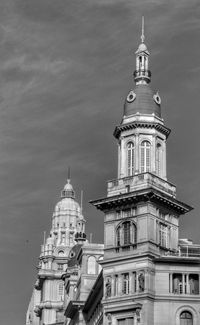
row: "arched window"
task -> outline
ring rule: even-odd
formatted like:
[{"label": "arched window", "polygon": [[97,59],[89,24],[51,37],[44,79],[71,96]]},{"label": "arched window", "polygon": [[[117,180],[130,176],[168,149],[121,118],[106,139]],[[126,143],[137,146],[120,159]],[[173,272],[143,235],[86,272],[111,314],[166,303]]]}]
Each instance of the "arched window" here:
[{"label": "arched window", "polygon": [[150,142],[149,142],[145,140],[145,141],[142,142],[140,148],[140,160],[141,158],[140,165],[140,169],[142,173],[144,172],[148,172],[150,171],[151,155],[151,146]]},{"label": "arched window", "polygon": [[117,246],[120,246],[120,241],[121,243],[120,237],[121,239],[121,233],[120,235],[121,231],[121,227],[118,227],[117,229],[116,236],[117,242]]},{"label": "arched window", "polygon": [[58,256],[62,257],[63,256],[65,255],[63,250],[59,250],[61,251],[58,251]]},{"label": "arched window", "polygon": [[123,238],[124,236],[123,240],[123,244],[126,245],[130,244],[131,243],[131,239],[130,236],[131,238],[130,234],[131,236],[130,231],[130,222],[128,221],[126,222],[124,222],[123,225]]},{"label": "arched window", "polygon": [[87,273],[90,274],[96,274],[96,258],[94,256],[90,256],[88,257],[87,268]]},{"label": "arched window", "polygon": [[180,315],[180,325],[193,325],[193,318],[191,313],[187,311],[183,311]]},{"label": "arched window", "polygon": [[160,143],[158,143],[156,147],[156,172],[158,176],[161,176],[162,174],[162,147]]},{"label": "arched window", "polygon": [[161,222],[159,229],[159,244],[164,247],[167,248],[169,244],[169,229],[167,225],[166,224],[162,224]]},{"label": "arched window", "polygon": [[127,145],[127,172],[128,176],[132,176],[134,173],[134,162],[135,156],[134,158],[135,154],[134,149],[134,144],[133,142],[129,142]]},{"label": "arched window", "polygon": [[119,246],[134,244],[136,243],[136,225],[129,221],[125,221],[117,228],[116,233],[116,245]]}]

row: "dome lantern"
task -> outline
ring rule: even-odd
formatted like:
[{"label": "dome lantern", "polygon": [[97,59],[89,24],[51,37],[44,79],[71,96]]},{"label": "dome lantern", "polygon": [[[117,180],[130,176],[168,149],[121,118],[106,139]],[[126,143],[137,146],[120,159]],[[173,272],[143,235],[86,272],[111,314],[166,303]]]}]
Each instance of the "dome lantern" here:
[{"label": "dome lantern", "polygon": [[70,178],[69,180],[68,178],[67,183],[64,187],[64,188],[61,192],[61,198],[70,198],[75,199],[75,193],[72,186],[70,182]]},{"label": "dome lantern", "polygon": [[134,72],[134,79],[136,83],[136,85],[139,84],[145,84],[150,82],[151,80],[151,73],[148,69],[148,58],[150,53],[148,52],[147,47],[144,43],[145,38],[144,33],[144,17],[142,17],[142,26],[141,43],[138,48],[136,52],[135,51],[136,57],[136,69]]}]

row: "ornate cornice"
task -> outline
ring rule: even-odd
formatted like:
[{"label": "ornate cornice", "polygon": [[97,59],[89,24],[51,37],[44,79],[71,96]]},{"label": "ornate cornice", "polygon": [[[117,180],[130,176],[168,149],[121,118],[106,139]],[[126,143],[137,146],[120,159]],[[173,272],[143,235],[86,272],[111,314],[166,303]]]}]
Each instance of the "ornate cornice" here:
[{"label": "ornate cornice", "polygon": [[99,209],[103,211],[107,211],[119,208],[120,207],[131,205],[134,205],[138,203],[143,201],[147,202],[148,201],[160,204],[166,206],[171,209],[175,211],[179,215],[184,214],[188,212],[193,209],[192,207],[182,202],[159,191],[152,188],[147,188],[147,189],[130,192],[100,199],[92,201],[89,202],[94,205],[97,209]]},{"label": "ornate cornice", "polygon": [[125,131],[138,128],[140,127],[147,128],[153,128],[162,133],[167,137],[168,137],[171,131],[170,129],[163,125],[159,123],[149,122],[140,122],[136,121],[134,122],[128,123],[117,126],[116,127],[114,131],[113,135],[118,139],[122,131]]}]

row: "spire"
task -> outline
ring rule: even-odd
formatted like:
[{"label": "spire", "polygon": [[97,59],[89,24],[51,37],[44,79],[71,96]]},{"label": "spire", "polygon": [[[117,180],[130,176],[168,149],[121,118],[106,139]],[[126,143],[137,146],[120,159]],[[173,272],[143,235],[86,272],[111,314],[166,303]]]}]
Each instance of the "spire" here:
[{"label": "spire", "polygon": [[144,32],[144,16],[142,16],[142,32],[141,37],[141,41],[143,44],[145,39]]},{"label": "spire", "polygon": [[69,165],[68,170],[68,178],[66,178],[70,180],[71,176],[70,178],[70,171],[71,173],[70,167]]},{"label": "spire", "polygon": [[141,39],[141,43],[138,48],[136,52],[135,51],[136,57],[136,69],[134,73],[134,79],[137,85],[138,84],[146,84],[150,82],[151,80],[151,73],[148,69],[148,58],[150,53],[148,52],[147,47],[144,42],[145,38],[144,33],[144,16],[142,16],[142,28]]},{"label": "spire", "polygon": [[68,167],[68,176],[67,183],[64,187],[64,188],[61,192],[61,198],[71,198],[75,199],[75,193],[73,189],[73,187],[70,182],[70,167]]}]

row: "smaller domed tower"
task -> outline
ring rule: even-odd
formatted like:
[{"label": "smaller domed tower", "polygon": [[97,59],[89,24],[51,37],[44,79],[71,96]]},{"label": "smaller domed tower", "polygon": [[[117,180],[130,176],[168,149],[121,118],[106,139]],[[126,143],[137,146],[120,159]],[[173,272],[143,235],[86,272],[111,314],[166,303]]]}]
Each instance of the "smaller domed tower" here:
[{"label": "smaller domed tower", "polygon": [[54,239],[55,245],[61,248],[64,246],[66,247],[66,254],[68,254],[71,247],[75,245],[75,233],[85,233],[85,220],[82,213],[80,206],[75,199],[75,193],[69,178],[66,184],[61,192],[61,200],[56,204],[54,212],[52,218],[52,228],[50,234]]},{"label": "smaller domed tower", "polygon": [[52,217],[52,226],[48,237],[44,236],[44,242],[41,248],[40,261],[38,269],[38,278],[36,282],[34,295],[37,296],[37,302],[34,307],[35,313],[37,317],[35,321],[34,325],[45,324],[52,324],[58,321],[63,321],[64,313],[64,283],[61,277],[63,273],[66,269],[70,258],[69,254],[72,248],[78,243],[86,241],[85,228],[85,220],[82,214],[82,210],[75,198],[75,193],[69,178],[61,193],[61,199],[56,205]]}]

